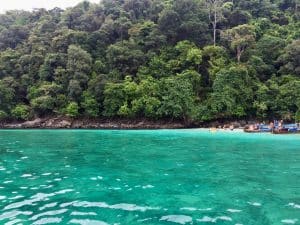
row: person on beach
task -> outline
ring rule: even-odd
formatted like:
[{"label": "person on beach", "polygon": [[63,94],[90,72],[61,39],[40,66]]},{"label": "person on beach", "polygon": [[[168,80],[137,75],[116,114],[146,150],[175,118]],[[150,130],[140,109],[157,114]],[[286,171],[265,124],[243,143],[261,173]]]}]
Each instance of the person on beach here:
[{"label": "person on beach", "polygon": [[280,129],[278,130],[283,129],[283,120],[280,120],[278,124],[278,129]]},{"label": "person on beach", "polygon": [[249,128],[250,131],[254,131],[254,125],[250,125]]},{"label": "person on beach", "polygon": [[274,129],[274,123],[272,121],[269,125],[269,129],[272,130]]},{"label": "person on beach", "polygon": [[209,129],[211,131],[209,132],[215,133],[213,132],[217,132],[217,128],[213,127]]}]

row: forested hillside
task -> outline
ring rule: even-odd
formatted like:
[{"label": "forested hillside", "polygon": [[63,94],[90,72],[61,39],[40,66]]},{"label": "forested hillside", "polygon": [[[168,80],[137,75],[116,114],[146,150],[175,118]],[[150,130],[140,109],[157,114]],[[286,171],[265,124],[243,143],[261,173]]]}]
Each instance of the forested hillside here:
[{"label": "forested hillside", "polygon": [[31,12],[21,11],[10,11],[0,15],[0,120],[28,120],[38,117],[64,115],[71,117],[96,118],[94,117],[121,118],[178,119],[201,122],[225,119],[235,119],[250,118],[264,119],[281,118],[291,120],[300,119],[300,5],[298,0],[236,0],[232,1],[215,0],[104,0],[97,4],[83,2],[76,6],[65,10],[57,8],[50,10],[38,9]]}]

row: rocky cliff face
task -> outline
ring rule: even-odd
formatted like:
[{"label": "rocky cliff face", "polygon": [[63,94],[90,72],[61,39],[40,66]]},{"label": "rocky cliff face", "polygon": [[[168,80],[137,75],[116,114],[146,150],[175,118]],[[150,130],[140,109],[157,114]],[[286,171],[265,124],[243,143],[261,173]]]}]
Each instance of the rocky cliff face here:
[{"label": "rocky cliff face", "polygon": [[171,128],[169,129],[181,128],[185,128],[190,126],[183,123],[184,122],[165,121],[159,120],[161,121],[137,120],[133,120],[117,119],[113,120],[103,119],[74,119],[63,117],[56,117],[54,118],[38,118],[34,120],[30,121],[22,122],[16,122],[6,123],[0,124],[0,127],[6,129],[41,129],[70,129],[68,128],[77,129],[164,129]]}]

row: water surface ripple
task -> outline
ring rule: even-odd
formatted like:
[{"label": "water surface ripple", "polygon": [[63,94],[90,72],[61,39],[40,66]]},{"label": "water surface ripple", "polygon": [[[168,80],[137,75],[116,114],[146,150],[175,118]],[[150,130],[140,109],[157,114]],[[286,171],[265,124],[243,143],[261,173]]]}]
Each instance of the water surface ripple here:
[{"label": "water surface ripple", "polygon": [[94,224],[98,225],[173,224],[209,224],[258,225],[300,224],[300,135],[279,136],[268,134],[247,134],[239,132],[221,132],[211,133],[205,130],[196,129],[192,130],[152,130],[128,131],[106,130],[0,130],[0,224]]}]

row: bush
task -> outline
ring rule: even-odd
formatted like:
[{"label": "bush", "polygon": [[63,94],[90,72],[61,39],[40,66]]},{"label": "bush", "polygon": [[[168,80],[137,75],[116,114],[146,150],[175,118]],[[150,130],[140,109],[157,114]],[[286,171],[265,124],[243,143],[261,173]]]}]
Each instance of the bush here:
[{"label": "bush", "polygon": [[0,111],[0,121],[3,120],[7,119],[8,116],[7,113],[1,110]]},{"label": "bush", "polygon": [[75,118],[76,117],[79,115],[79,107],[77,103],[76,102],[72,102],[70,103],[69,103],[67,107],[65,112],[67,116]]},{"label": "bush", "polygon": [[31,101],[31,104],[35,112],[41,115],[46,114],[48,114],[53,111],[55,103],[55,99],[52,97],[48,95],[44,96],[41,96],[36,98]]},{"label": "bush", "polygon": [[300,109],[296,112],[295,117],[296,122],[300,122]]},{"label": "bush", "polygon": [[98,103],[94,97],[87,92],[86,91],[83,95],[83,103],[82,101],[81,105],[84,110],[84,114],[89,117],[97,117],[99,114],[99,108],[100,108]]},{"label": "bush", "polygon": [[12,117],[16,119],[27,120],[30,118],[30,108],[26,105],[20,104],[21,105],[17,105],[14,109],[11,110]]}]

